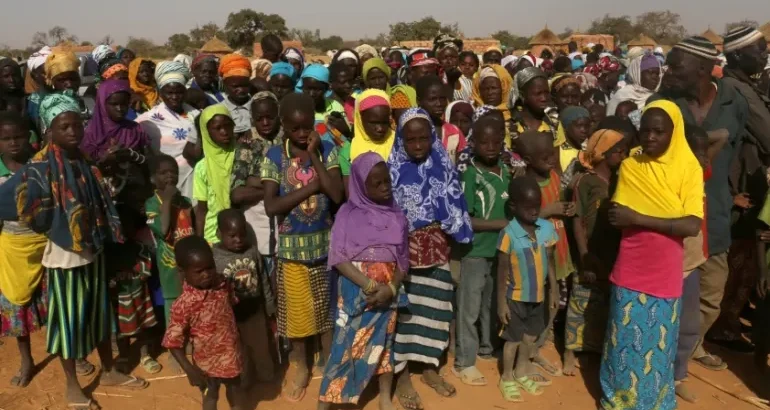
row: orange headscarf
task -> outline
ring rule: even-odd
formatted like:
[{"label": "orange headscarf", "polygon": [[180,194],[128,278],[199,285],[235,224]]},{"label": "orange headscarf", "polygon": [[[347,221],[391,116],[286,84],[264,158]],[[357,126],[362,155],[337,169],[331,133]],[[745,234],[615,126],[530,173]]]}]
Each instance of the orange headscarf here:
[{"label": "orange headscarf", "polygon": [[221,58],[219,68],[219,73],[223,79],[230,77],[237,76],[251,78],[251,63],[247,58],[241,55],[232,53],[234,54],[228,54]]},{"label": "orange headscarf", "polygon": [[593,169],[594,165],[605,159],[605,154],[617,144],[624,139],[624,135],[616,131],[607,129],[603,129],[597,131],[588,138],[585,150],[579,152],[578,157],[579,160],[584,167],[588,169]]},{"label": "orange headscarf", "polygon": [[152,62],[151,60],[136,58],[129,65],[128,69],[130,88],[137,94],[141,96],[143,102],[147,109],[153,108],[157,103],[159,98],[157,90],[154,86],[150,86],[140,83],[137,79],[138,72],[141,65],[144,61]]}]

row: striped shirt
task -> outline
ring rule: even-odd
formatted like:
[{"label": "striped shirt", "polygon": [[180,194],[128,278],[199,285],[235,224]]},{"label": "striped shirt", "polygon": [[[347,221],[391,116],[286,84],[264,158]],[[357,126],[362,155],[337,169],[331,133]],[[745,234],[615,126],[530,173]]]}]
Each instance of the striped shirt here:
[{"label": "striped shirt", "polygon": [[508,255],[510,262],[510,269],[506,278],[507,296],[510,300],[524,302],[540,303],[544,301],[545,291],[545,282],[548,272],[548,248],[554,246],[560,238],[550,221],[542,219],[537,219],[534,239],[514,218],[501,233],[497,247],[499,251]]},{"label": "striped shirt", "polygon": [[[556,275],[557,279],[564,279],[574,271],[574,267],[570,255],[569,243],[564,221],[559,217],[548,219],[553,225],[558,235],[558,241],[556,244],[555,257]],[[549,178],[539,183],[541,190],[541,208],[561,200],[561,179],[558,173],[552,169]]]}]

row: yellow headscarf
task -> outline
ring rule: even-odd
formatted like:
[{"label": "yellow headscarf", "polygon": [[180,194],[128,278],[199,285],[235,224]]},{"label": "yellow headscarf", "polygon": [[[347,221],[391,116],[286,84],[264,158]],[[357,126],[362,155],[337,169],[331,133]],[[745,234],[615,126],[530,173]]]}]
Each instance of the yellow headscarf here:
[{"label": "yellow headscarf", "polygon": [[486,69],[490,69],[494,71],[494,76],[500,80],[502,90],[501,103],[496,108],[502,112],[506,121],[510,119],[511,116],[508,102],[513,84],[513,80],[507,70],[500,65],[495,64],[493,65],[483,65],[479,71],[474,74],[473,80],[472,95],[475,107],[481,107],[485,105],[480,93],[480,85],[482,80],[481,75]]},{"label": "yellow headscarf", "polygon": [[136,58],[129,65],[129,80],[130,86],[133,91],[141,96],[143,102],[147,109],[153,108],[157,103],[159,98],[157,90],[154,86],[150,86],[142,84],[137,80],[138,71],[142,63],[146,61],[152,62],[151,60]]},{"label": "yellow headscarf", "polygon": [[212,140],[208,130],[207,125],[215,116],[222,115],[232,118],[229,109],[221,103],[207,107],[201,114],[199,118],[202,146],[208,181],[211,186],[220,209],[211,209],[210,203],[208,212],[218,212],[222,210],[230,208],[230,183],[235,154],[235,141],[232,141],[229,147],[221,147]]},{"label": "yellow headscarf", "polygon": [[365,85],[368,89],[369,84],[367,84],[367,76],[371,69],[376,68],[383,72],[387,79],[385,91],[389,97],[391,94],[390,80],[391,74],[391,70],[390,68],[383,59],[376,57],[368,60],[364,63],[362,71],[362,77]]},{"label": "yellow headscarf", "polygon": [[667,150],[658,158],[652,158],[645,154],[627,158],[620,166],[618,182],[613,201],[644,215],[661,218],[678,218],[690,215],[703,218],[704,212],[704,191],[703,170],[689,147],[685,137],[683,118],[679,107],[670,101],[660,100],[645,106],[645,112],[656,107],[665,111],[674,124],[672,136]]},{"label": "yellow headscarf", "polygon": [[64,51],[60,52],[54,52],[47,57],[44,68],[46,80],[49,85],[52,85],[53,78],[60,74],[68,72],[78,72],[80,62],[73,52],[69,51]]},{"label": "yellow headscarf", "polygon": [[364,129],[362,117],[360,108],[365,105],[366,100],[372,98],[381,98],[389,105],[389,97],[387,93],[381,90],[375,89],[368,89],[363,92],[357,97],[354,114],[354,137],[351,143],[350,161],[352,161],[360,155],[367,152],[373,152],[378,153],[386,162],[390,154],[395,140],[395,132],[392,127],[383,142],[375,142],[371,140]]}]

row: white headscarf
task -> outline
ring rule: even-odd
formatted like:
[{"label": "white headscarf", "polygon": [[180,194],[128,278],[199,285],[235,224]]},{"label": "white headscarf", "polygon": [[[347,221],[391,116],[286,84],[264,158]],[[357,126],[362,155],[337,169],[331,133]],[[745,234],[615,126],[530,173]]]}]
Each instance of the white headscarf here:
[{"label": "white headscarf", "polygon": [[108,45],[103,44],[94,48],[91,54],[91,56],[96,63],[99,64],[108,57],[115,54],[112,48]]},{"label": "white headscarf", "polygon": [[[662,78],[662,70],[659,82],[654,90],[649,90],[641,85],[641,68],[642,60],[647,56],[646,54],[635,58],[630,62],[627,73],[627,84],[616,92],[612,97],[607,106],[607,116],[614,115],[618,105],[625,101],[633,101],[639,109],[643,108],[648,98],[659,89]],[[658,65],[658,70],[662,69],[656,57],[655,61]]]},{"label": "white headscarf", "polygon": [[172,60],[175,62],[183,63],[188,69],[191,69],[192,62],[193,60],[191,56],[184,54],[179,54]]},{"label": "white headscarf", "polygon": [[35,53],[34,53],[28,58],[27,63],[28,69],[31,71],[45,64],[47,57],[53,53],[52,49],[48,46],[44,46],[44,47]]},{"label": "white headscarf", "polygon": [[515,63],[518,59],[519,58],[513,55],[509,55],[504,57],[503,57],[501,61],[501,65],[504,67],[506,67],[510,64]]}]

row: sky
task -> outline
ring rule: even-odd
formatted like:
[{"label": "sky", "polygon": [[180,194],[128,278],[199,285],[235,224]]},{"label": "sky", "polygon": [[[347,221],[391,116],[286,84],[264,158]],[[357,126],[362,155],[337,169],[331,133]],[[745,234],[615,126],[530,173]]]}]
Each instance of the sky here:
[{"label": "sky", "polygon": [[247,7],[268,14],[277,13],[285,18],[289,28],[320,29],[322,36],[339,35],[348,41],[389,31],[387,25],[402,21],[417,20],[430,15],[444,23],[457,22],[467,37],[484,37],[498,30],[506,30],[519,35],[532,35],[547,25],[557,34],[567,26],[575,30],[588,28],[592,20],[605,14],[635,16],[647,11],[668,9],[681,15],[686,29],[692,33],[700,33],[710,27],[721,34],[726,23],[750,18],[763,24],[770,19],[770,0],[714,0],[703,2],[680,0],[649,0],[636,2],[619,0],[540,0],[527,2],[519,0],[392,0],[380,1],[366,0],[278,1],[230,0],[204,1],[152,0],[107,1],[101,0],[38,0],[34,1],[16,1],[0,15],[0,44],[12,47],[27,47],[36,31],[46,31],[57,24],[64,27],[81,41],[87,40],[95,43],[108,34],[124,45],[129,36],[148,38],[162,45],[169,36],[212,21],[223,27],[229,13]]}]

